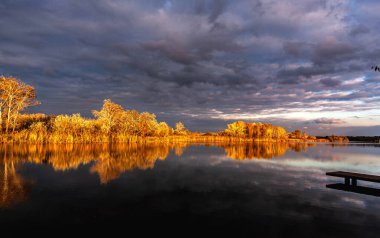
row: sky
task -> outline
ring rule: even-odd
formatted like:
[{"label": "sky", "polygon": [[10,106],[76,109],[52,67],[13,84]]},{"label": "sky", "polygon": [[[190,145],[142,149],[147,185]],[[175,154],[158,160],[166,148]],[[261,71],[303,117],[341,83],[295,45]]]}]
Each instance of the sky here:
[{"label": "sky", "polygon": [[14,76],[35,87],[41,105],[33,108],[28,112],[40,112],[48,114],[65,114],[80,113],[84,116],[91,117],[91,110],[100,108],[104,99],[108,98],[126,108],[155,113],[159,121],[167,121],[172,126],[178,121],[182,121],[189,129],[197,131],[219,131],[232,121],[241,120],[281,125],[290,131],[298,128],[315,135],[380,135],[380,72],[371,71],[371,66],[380,64],[380,0],[296,0],[280,1],[258,0],[170,1],[152,0],[148,1],[94,0],[0,0],[0,75]]}]

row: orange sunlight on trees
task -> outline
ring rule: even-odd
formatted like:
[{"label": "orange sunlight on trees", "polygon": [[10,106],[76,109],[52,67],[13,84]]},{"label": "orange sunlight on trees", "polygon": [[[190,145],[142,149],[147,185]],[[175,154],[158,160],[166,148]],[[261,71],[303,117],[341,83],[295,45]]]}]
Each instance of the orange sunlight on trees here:
[{"label": "orange sunlight on trees", "polygon": [[[277,141],[300,140],[317,141],[316,137],[310,136],[300,130],[296,130],[288,134],[284,127],[267,124],[239,121],[228,124],[225,130],[215,133],[202,133],[190,132],[182,122],[177,122],[174,129],[165,122],[158,122],[155,114],[144,112],[139,113],[135,110],[128,110],[108,99],[105,100],[101,109],[92,111],[94,118],[84,118],[79,113],[71,115],[20,114],[28,107],[38,105],[34,88],[13,77],[0,76],[0,123],[1,141],[19,143],[23,142],[36,143],[83,143],[106,142],[143,143],[150,141],[177,141],[200,142],[233,141]],[[346,138],[329,137],[324,141],[346,141]]]},{"label": "orange sunlight on trees", "polygon": [[3,128],[3,124],[5,120],[5,133],[8,134],[10,128],[12,128],[12,133],[14,133],[19,114],[21,111],[30,106],[34,106],[40,103],[36,100],[36,96],[34,88],[13,77],[8,77],[0,76],[0,107],[1,129]]}]

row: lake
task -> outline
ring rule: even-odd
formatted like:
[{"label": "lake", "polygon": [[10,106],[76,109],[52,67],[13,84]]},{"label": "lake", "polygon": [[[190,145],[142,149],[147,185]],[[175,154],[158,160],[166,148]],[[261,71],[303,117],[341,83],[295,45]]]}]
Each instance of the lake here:
[{"label": "lake", "polygon": [[[10,231],[18,227],[59,225],[68,229],[76,225],[91,226],[95,228],[110,226],[129,231],[138,230],[141,234],[154,233],[176,234],[176,229],[182,229],[181,234],[231,234],[238,236],[264,235],[268,237],[378,237],[380,233],[380,197],[326,188],[327,184],[343,182],[342,178],[327,177],[325,172],[340,170],[380,175],[380,144],[315,144],[311,143],[205,144],[173,143],[169,144],[129,145],[121,144],[63,145],[1,145],[0,150],[0,228]],[[359,185],[380,188],[379,184],[358,181]]]}]

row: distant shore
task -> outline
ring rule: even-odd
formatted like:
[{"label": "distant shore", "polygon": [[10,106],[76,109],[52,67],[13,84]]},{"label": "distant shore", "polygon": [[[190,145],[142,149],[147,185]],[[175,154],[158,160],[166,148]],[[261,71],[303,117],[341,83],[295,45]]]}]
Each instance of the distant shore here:
[{"label": "distant shore", "polygon": [[363,142],[376,143],[380,143],[380,136],[348,136],[346,137],[350,140],[348,141],[357,142]]}]

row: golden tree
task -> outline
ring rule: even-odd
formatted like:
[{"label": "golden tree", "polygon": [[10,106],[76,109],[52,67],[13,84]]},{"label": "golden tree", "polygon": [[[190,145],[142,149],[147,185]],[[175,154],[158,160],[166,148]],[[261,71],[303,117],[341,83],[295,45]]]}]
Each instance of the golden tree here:
[{"label": "golden tree", "polygon": [[153,114],[146,112],[142,112],[139,117],[138,128],[138,130],[141,136],[150,136],[154,135],[158,127],[158,121],[157,123],[155,114]]},{"label": "golden tree", "polygon": [[121,119],[119,131],[123,134],[126,135],[137,135],[138,133],[139,127],[138,129],[139,123],[139,117],[140,117],[139,113],[135,110],[126,110],[123,114]]},{"label": "golden tree", "polygon": [[123,115],[124,111],[122,106],[118,104],[114,103],[109,99],[105,99],[104,102],[102,109],[99,111],[93,110],[93,115],[98,119],[101,124],[102,129],[107,135],[111,135],[112,130],[113,130],[120,121]]},{"label": "golden tree", "polygon": [[275,126],[273,129],[273,135],[275,139],[287,139],[288,137],[288,133],[287,135],[286,129],[280,126]]},{"label": "golden tree", "polygon": [[254,136],[255,124],[254,122],[252,123],[247,123],[247,126],[248,138],[253,138]]},{"label": "golden tree", "polygon": [[173,133],[172,132],[173,129],[171,127],[170,128],[166,122],[160,122],[158,125],[157,131],[156,133],[157,135],[162,137],[169,136],[169,135]]},{"label": "golden tree", "polygon": [[227,125],[227,129],[225,131],[227,134],[238,137],[245,137],[247,133],[247,123],[243,121],[238,121]]},{"label": "golden tree", "polygon": [[182,135],[187,135],[189,132],[188,128],[187,130],[186,128],[182,122],[177,122],[175,128],[176,128],[175,130],[175,134]]},{"label": "golden tree", "polygon": [[[7,135],[11,126],[12,128],[12,133],[14,132],[18,117],[20,112],[26,108],[30,106],[38,105],[39,103],[36,99],[35,89],[32,86],[28,85],[14,77],[8,77],[0,76],[0,111],[1,125],[3,122],[3,117],[5,117],[5,131]],[[3,112],[6,114],[3,116]]]}]

